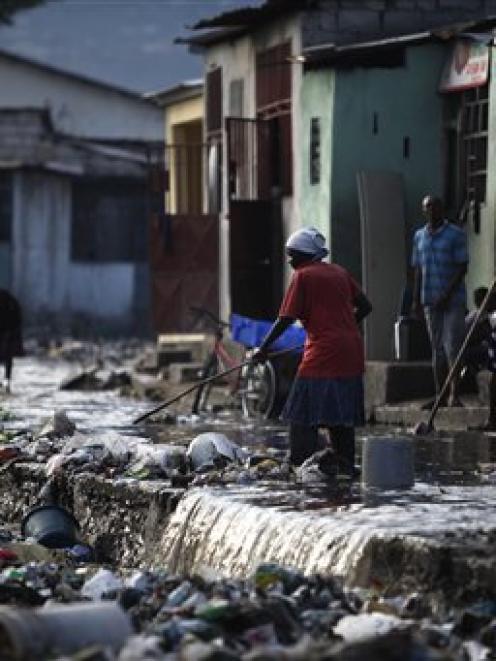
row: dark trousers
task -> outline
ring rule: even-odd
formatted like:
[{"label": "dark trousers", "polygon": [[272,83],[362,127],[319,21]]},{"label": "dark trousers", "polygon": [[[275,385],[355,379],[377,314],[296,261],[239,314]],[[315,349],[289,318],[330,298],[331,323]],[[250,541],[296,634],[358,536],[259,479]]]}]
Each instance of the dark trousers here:
[{"label": "dark trousers", "polygon": [[5,379],[9,380],[10,382],[12,371],[13,360],[12,356],[8,356],[3,360],[5,371]]},{"label": "dark trousers", "polygon": [[[298,466],[302,464],[307,458],[322,448],[322,444],[319,440],[318,427],[311,427],[290,423],[289,430],[290,456],[290,460],[293,465]],[[355,432],[353,427],[335,426],[331,426],[329,429],[338,467],[338,472],[352,474],[355,463]]]}]

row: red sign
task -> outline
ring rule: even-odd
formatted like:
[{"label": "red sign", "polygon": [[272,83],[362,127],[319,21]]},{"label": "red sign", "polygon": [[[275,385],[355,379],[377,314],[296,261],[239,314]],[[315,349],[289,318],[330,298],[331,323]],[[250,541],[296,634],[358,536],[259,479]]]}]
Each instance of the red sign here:
[{"label": "red sign", "polygon": [[464,39],[456,42],[453,49],[452,53],[447,61],[442,74],[440,85],[440,92],[454,92],[484,85],[487,83],[489,70],[489,49],[487,45],[479,42]]}]

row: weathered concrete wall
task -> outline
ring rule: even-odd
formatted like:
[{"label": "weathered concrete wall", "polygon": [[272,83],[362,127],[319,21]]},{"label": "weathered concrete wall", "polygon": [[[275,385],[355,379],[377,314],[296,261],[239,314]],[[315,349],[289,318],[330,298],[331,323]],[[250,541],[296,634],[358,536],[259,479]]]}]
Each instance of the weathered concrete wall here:
[{"label": "weathered concrete wall", "polygon": [[42,172],[26,171],[17,171],[13,179],[14,185],[12,252],[12,288],[22,305],[27,325],[48,325],[56,330],[83,333],[146,333],[149,326],[147,293],[149,288],[148,269],[145,264],[135,262],[79,263],[71,260],[72,184],[68,177]]},{"label": "weathered concrete wall", "polygon": [[49,108],[57,130],[76,136],[109,139],[163,140],[163,111],[150,102],[142,100],[137,96],[130,94],[125,94],[111,88],[58,74],[31,64],[14,60],[0,53],[0,72],[1,106],[20,108],[24,107]]},{"label": "weathered concrete wall", "polygon": [[42,315],[47,312],[64,310],[67,304],[67,283],[68,277],[71,215],[71,183],[69,178],[40,172],[18,171],[14,177],[13,239],[13,291],[19,297],[27,318],[34,315]]},{"label": "weathered concrete wall", "polygon": [[[320,71],[310,72],[304,75],[299,103],[301,108],[301,125],[295,139],[295,150],[301,154],[300,167],[297,177],[301,183],[301,195],[299,201],[299,215],[303,224],[310,224],[320,229],[329,241],[329,247],[332,255],[333,248],[330,233],[331,201],[332,196],[331,181],[332,159],[332,142],[334,115],[334,100],[335,72],[332,68]],[[310,130],[312,118],[318,118],[320,122],[320,183],[312,184],[310,180]]]},{"label": "weathered concrete wall", "polygon": [[[111,480],[89,473],[74,476],[62,474],[56,484],[60,505],[72,512],[80,525],[83,538],[94,547],[99,561],[136,566],[148,556],[148,561],[153,561],[153,548],[159,539],[163,529],[183,492],[179,489],[172,489],[162,482],[122,483],[116,484]],[[39,464],[21,463],[0,472],[0,489],[3,519],[19,524],[29,509],[37,503],[39,492],[47,480],[43,466]]]},{"label": "weathered concrete wall", "polygon": [[468,0],[365,0],[358,2],[354,0],[327,0],[322,2],[320,11],[306,13],[303,28],[303,45],[307,46],[328,43],[343,44],[361,41],[368,41],[391,36],[424,31],[463,21],[481,20],[496,12],[496,0],[481,0],[472,2]]}]

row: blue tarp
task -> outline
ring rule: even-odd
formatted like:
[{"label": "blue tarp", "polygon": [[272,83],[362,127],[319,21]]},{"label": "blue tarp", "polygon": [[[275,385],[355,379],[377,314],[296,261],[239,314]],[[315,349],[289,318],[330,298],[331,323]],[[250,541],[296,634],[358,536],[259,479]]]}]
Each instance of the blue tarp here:
[{"label": "blue tarp", "polygon": [[[256,320],[236,314],[231,314],[231,335],[234,340],[242,344],[248,348],[258,347],[271,327],[273,322],[262,320]],[[300,347],[301,352],[306,336],[305,330],[300,326],[293,324],[273,343],[270,348],[277,351],[287,349],[294,347]]]}]

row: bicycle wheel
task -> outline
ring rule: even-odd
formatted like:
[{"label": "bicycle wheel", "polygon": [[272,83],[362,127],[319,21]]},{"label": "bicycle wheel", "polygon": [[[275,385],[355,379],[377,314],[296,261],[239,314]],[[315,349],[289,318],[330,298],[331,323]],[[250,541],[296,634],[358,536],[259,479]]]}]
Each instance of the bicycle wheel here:
[{"label": "bicycle wheel", "polygon": [[243,368],[241,376],[240,390],[242,411],[244,416],[251,418],[269,418],[274,412],[277,386],[276,379],[276,373],[273,364],[269,361],[263,364],[249,364]]},{"label": "bicycle wheel", "polygon": [[[197,389],[192,408],[192,414],[198,414],[207,411],[208,402],[213,385],[213,382],[201,385]],[[201,380],[209,378],[215,375],[218,371],[218,362],[216,354],[212,354],[207,360],[201,372]]]}]

